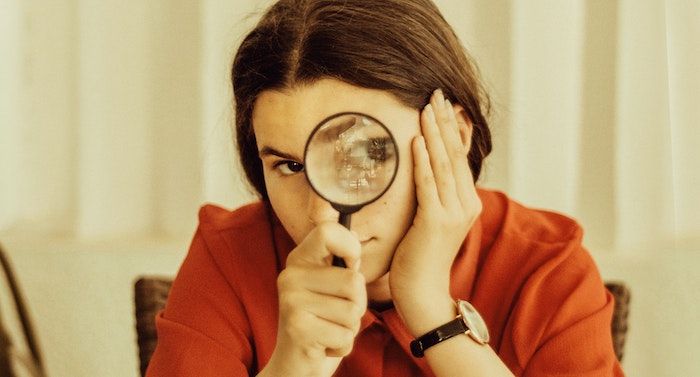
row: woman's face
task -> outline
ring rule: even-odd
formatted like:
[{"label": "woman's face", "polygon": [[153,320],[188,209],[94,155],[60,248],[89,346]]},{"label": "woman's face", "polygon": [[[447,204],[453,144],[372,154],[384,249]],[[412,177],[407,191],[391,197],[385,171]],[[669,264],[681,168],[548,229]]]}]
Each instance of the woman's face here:
[{"label": "woman's face", "polygon": [[292,89],[281,91],[271,90],[262,92],[255,102],[252,119],[258,149],[263,165],[265,182],[270,201],[281,222],[296,244],[300,243],[317,224],[323,221],[337,221],[338,213],[309,186],[302,169],[305,143],[316,125],[329,116],[342,112],[358,112],[368,114],[386,125],[395,138],[400,159],[397,175],[391,187],[382,197],[352,215],[352,230],[358,234],[362,247],[361,271],[369,284],[375,281],[388,271],[394,251],[413,221],[416,205],[415,188],[413,178],[412,156],[410,149],[411,140],[420,133],[419,111],[402,104],[388,92],[357,87],[334,79],[322,79],[311,84],[296,86]]}]

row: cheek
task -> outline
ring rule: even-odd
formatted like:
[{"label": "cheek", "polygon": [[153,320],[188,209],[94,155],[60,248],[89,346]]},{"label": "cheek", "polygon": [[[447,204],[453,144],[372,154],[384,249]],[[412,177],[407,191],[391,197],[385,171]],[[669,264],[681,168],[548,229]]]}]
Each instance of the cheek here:
[{"label": "cheek", "polygon": [[403,161],[391,186],[384,196],[372,205],[372,214],[369,218],[380,219],[385,219],[375,226],[381,227],[385,226],[390,228],[385,236],[398,243],[412,223],[416,208],[416,203],[415,188],[412,171],[412,164],[405,164]]},{"label": "cheek", "polygon": [[412,222],[417,206],[412,164],[404,164],[403,168],[398,172],[392,189],[396,191],[393,196],[394,201],[390,204],[396,208],[396,214],[399,218],[397,220],[397,224],[401,224],[402,234],[405,232]]},{"label": "cheek", "polygon": [[415,186],[413,172],[413,156],[410,148],[404,148],[401,152],[401,159],[393,185],[389,191],[393,191],[392,197],[395,198],[403,203],[403,207],[415,208],[416,195],[415,194]]},{"label": "cheek", "polygon": [[305,211],[305,204],[307,199],[305,189],[297,184],[294,179],[286,178],[287,179],[271,178],[266,177],[266,186],[270,202],[277,216],[285,229],[296,244],[299,244],[310,230]]}]

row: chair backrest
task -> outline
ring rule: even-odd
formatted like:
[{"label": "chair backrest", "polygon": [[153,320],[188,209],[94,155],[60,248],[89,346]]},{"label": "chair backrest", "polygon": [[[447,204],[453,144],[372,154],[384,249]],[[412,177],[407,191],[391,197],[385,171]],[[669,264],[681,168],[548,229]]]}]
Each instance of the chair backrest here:
[{"label": "chair backrest", "polygon": [[628,323],[629,307],[631,295],[629,288],[623,283],[610,281],[605,284],[607,289],[611,292],[615,299],[613,315],[611,326],[614,350],[619,361],[622,361],[624,353],[624,348],[628,327]]},{"label": "chair backrest", "polygon": [[172,279],[161,277],[141,277],[136,282],[134,286],[134,295],[137,337],[141,375],[144,376],[149,362],[157,344],[157,333],[155,323],[155,318],[158,312],[165,306],[172,283]]},{"label": "chair backrest", "polygon": [[[0,314],[0,376],[8,376],[25,375],[40,377],[46,377],[39,347],[34,334],[34,330],[18,283],[15,277],[14,271],[0,244],[0,284],[3,288],[8,290],[9,302],[0,302],[0,307],[10,308],[12,318],[3,318]],[[12,333],[7,331],[5,320],[15,318],[19,323],[18,336],[13,338]]]},{"label": "chair backrest", "polygon": [[[141,374],[143,377],[157,342],[157,334],[155,324],[155,316],[165,305],[172,282],[172,280],[164,277],[140,277],[135,284],[135,310]],[[630,293],[629,289],[623,282],[606,282],[606,288],[615,296],[615,305],[611,327],[614,349],[618,360],[622,360],[627,331],[627,320],[629,311]]]}]

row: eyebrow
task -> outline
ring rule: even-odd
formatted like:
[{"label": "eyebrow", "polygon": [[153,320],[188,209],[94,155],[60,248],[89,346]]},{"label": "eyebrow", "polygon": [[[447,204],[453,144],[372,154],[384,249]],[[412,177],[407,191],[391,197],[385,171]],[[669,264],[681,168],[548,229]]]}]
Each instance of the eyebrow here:
[{"label": "eyebrow", "polygon": [[294,155],[279,151],[273,148],[268,146],[264,146],[259,152],[259,158],[263,158],[267,156],[277,156],[283,158],[297,161],[301,161],[301,159]]}]

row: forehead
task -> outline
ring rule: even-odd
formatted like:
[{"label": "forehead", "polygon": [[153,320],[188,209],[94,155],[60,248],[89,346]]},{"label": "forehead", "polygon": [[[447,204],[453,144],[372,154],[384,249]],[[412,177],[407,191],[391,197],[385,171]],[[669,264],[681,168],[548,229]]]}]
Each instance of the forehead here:
[{"label": "forehead", "polygon": [[258,145],[258,150],[266,146],[301,157],[306,140],[317,124],[331,115],[343,112],[359,112],[367,114],[377,119],[386,125],[399,143],[403,134],[412,135],[418,133],[418,111],[404,105],[389,92],[358,87],[334,79],[323,79],[310,84],[296,86],[283,91],[271,90],[262,92],[255,101],[252,117],[252,122]]}]

